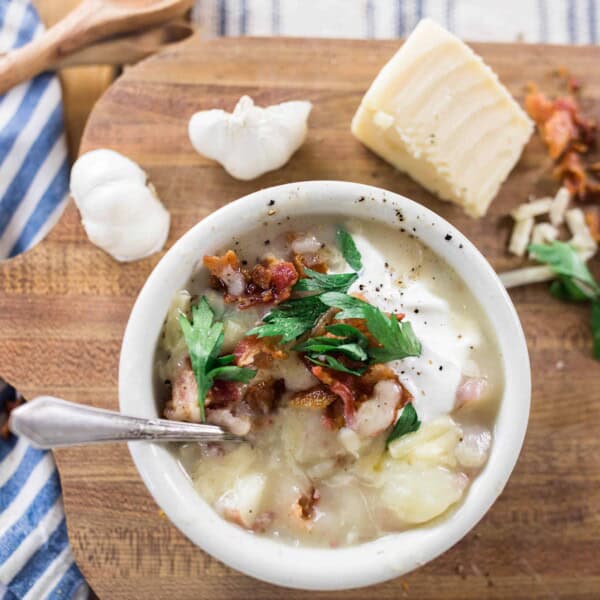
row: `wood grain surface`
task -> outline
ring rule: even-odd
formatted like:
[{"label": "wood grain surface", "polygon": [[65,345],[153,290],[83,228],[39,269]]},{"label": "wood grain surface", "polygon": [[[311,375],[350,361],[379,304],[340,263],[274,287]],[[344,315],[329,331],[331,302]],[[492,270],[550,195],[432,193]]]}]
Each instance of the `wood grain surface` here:
[{"label": "wood grain surface", "polygon": [[[256,39],[202,41],[194,39],[127,70],[98,103],[89,120],[82,144],[82,151],[109,146],[131,157],[145,168],[173,217],[167,248],[192,225],[225,203],[259,188],[296,180],[345,179],[376,185],[408,196],[439,212],[471,238],[499,271],[518,264],[504,252],[511,225],[506,213],[532,193],[555,191],[541,142],[534,138],[485,219],[477,221],[435,198],[366,150],[349,133],[349,122],[369,82],[396,49],[398,42]],[[312,597],[455,599],[506,598],[599,598],[600,588],[600,364],[591,359],[588,308],[562,304],[550,297],[544,284],[511,292],[526,331],[532,364],[534,389],[530,426],[521,458],[504,493],[478,526],[448,553],[408,576],[368,589]],[[29,397],[47,392],[86,404],[116,409],[118,360],[122,334],[135,297],[159,256],[131,264],[118,264],[87,241],[72,203],[51,235],[34,250],[0,266],[0,374]],[[138,476],[125,445],[68,449],[56,453],[63,486],[70,538],[80,567],[101,599],[159,598],[302,598],[305,592],[283,590],[233,572],[192,545],[162,515]],[[262,105],[293,99],[310,99],[314,104],[307,141],[286,167],[250,183],[230,178],[220,167],[194,153],[187,138],[187,121],[199,108],[222,107],[231,110],[239,96],[246,92]],[[533,79],[546,87],[557,84],[551,71],[564,64],[583,79],[585,106],[600,116],[600,49],[478,44],[474,45],[520,101],[525,83]]]}]

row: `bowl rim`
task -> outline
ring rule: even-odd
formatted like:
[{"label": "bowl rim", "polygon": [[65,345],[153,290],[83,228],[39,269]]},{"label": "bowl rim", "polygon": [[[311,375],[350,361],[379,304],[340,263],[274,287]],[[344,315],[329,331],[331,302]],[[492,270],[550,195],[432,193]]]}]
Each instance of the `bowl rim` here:
[{"label": "bowl rim", "polygon": [[338,590],[355,588],[382,582],[407,573],[440,555],[464,537],[485,514],[502,491],[518,459],[528,424],[531,389],[530,363],[524,334],[514,305],[490,264],[469,240],[452,225],[431,210],[401,195],[368,185],[339,181],[306,181],[262,189],[229,203],[206,217],[184,234],[165,254],[147,279],[135,302],[124,334],[119,365],[119,402],[122,413],[145,417],[157,417],[153,386],[153,364],[155,343],[173,294],[186,283],[200,255],[223,246],[238,232],[248,231],[257,226],[272,210],[292,216],[325,214],[364,218],[389,224],[390,220],[401,219],[403,226],[449,263],[468,286],[488,319],[496,337],[504,372],[504,390],[494,428],[494,441],[488,463],[471,484],[465,498],[447,517],[406,531],[390,534],[360,545],[333,549],[294,546],[250,533],[224,520],[201,498],[171,452],[164,446],[148,442],[129,443],[129,448],[138,472],[155,500],[174,525],[195,544],[225,564],[245,574],[277,585],[308,590]]}]

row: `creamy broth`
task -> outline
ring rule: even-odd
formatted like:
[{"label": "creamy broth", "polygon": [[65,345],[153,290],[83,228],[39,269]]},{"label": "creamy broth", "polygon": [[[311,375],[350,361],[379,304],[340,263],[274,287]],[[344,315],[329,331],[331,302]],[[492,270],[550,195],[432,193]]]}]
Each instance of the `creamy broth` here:
[{"label": "creamy broth", "polygon": [[[240,415],[253,421],[246,442],[217,445],[184,444],[173,448],[198,491],[222,516],[254,532],[286,540],[292,544],[336,547],[359,543],[430,521],[455,508],[486,461],[503,384],[501,360],[491,329],[473,296],[449,265],[409,233],[365,220],[332,219],[283,221],[262,227],[218,252],[231,249],[250,267],[268,255],[286,260],[295,252],[321,256],[330,274],[351,272],[336,244],[335,231],[341,224],[353,237],[364,265],[349,291],[387,313],[404,313],[403,321],[409,321],[422,346],[421,355],[386,363],[396,380],[378,380],[367,399],[357,406],[356,419],[337,428],[323,417],[327,409],[298,407],[292,399],[320,383],[309,369],[313,366],[286,345],[287,357],[274,360],[247,385],[275,378],[284,386],[274,406],[259,415]],[[184,292],[177,294],[157,350],[157,374],[161,400],[167,403],[166,417],[199,421],[197,408],[174,403],[175,391],[188,402],[190,382],[180,383],[189,357],[176,317],[205,295],[217,317],[225,322],[224,352],[231,352],[272,307],[271,303],[240,310],[235,303],[224,304],[222,292],[210,288],[207,270],[201,262]],[[385,446],[393,424],[406,408],[407,397],[422,423],[417,431],[406,434]],[[239,425],[207,404],[207,418],[227,427]],[[287,232],[298,234],[293,241]],[[228,278],[229,288],[237,282]]]}]

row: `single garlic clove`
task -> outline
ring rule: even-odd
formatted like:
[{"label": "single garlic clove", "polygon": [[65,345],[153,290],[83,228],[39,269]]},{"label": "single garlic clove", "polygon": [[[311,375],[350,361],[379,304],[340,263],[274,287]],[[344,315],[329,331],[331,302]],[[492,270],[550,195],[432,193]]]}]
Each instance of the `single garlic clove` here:
[{"label": "single garlic clove", "polygon": [[77,160],[73,166],[70,179],[70,191],[77,205],[96,187],[106,183],[126,180],[130,181],[135,180],[145,185],[148,176],[135,162],[113,150],[107,149],[98,149],[86,153]]},{"label": "single garlic clove", "polygon": [[292,101],[264,108],[255,106],[251,98],[244,95],[238,102],[232,114],[218,109],[199,112],[192,116],[188,130],[191,143],[199,153],[219,162],[231,176],[247,181],[258,177],[266,172],[282,167],[303,142],[307,132],[307,120],[313,104],[306,101]]},{"label": "single garlic clove", "polygon": [[80,212],[83,226],[91,242],[98,246],[119,261],[130,261],[144,258],[162,249],[167,238],[170,224],[170,215],[158,198],[152,184],[146,184],[147,178],[145,173],[136,163],[114,151],[102,148],[85,154],[76,161],[71,174],[71,193]]},{"label": "single garlic clove", "polygon": [[167,239],[170,222],[169,213],[148,187],[134,181],[109,183],[94,189],[84,200],[82,214],[82,222],[90,240],[118,260],[124,262],[144,258],[160,250]]}]

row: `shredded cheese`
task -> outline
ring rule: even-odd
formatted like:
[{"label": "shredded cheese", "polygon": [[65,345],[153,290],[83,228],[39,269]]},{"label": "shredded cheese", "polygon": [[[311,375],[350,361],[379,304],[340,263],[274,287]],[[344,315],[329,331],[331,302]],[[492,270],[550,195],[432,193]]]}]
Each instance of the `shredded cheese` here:
[{"label": "shredded cheese", "polygon": [[509,252],[518,256],[524,256],[526,251],[534,224],[534,217],[530,217],[525,219],[516,221],[512,234],[509,246]]},{"label": "shredded cheese", "polygon": [[549,212],[553,204],[553,199],[548,197],[521,204],[514,210],[510,213],[516,221],[519,221],[531,218],[545,214]]},{"label": "shredded cheese", "polygon": [[550,222],[554,227],[558,227],[563,223],[565,211],[567,210],[570,200],[570,194],[567,188],[561,187],[554,198],[549,212]]}]

